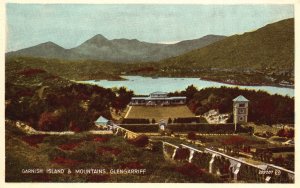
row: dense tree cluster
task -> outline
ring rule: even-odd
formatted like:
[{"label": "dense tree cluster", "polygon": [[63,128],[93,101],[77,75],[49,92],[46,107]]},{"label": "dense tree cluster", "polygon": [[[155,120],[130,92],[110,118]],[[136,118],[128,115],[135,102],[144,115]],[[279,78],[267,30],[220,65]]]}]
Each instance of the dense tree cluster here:
[{"label": "dense tree cluster", "polygon": [[238,96],[242,95],[250,100],[249,105],[249,121],[261,124],[263,123],[267,124],[280,123],[294,123],[294,98],[286,96],[276,95],[271,95],[266,92],[262,91],[246,90],[244,89],[223,87],[219,88],[207,88],[199,90],[192,85],[187,87],[185,91],[177,92],[169,94],[172,96],[178,96],[183,95],[187,96],[187,102],[188,106],[192,111],[198,115],[207,112],[211,109],[218,109],[220,113],[232,113],[233,104],[232,100]]},{"label": "dense tree cluster", "polygon": [[6,108],[6,117],[13,120],[21,120],[29,123],[30,125],[39,130],[50,131],[66,131],[64,130],[81,131],[86,130],[90,128],[95,120],[101,115],[107,118],[111,118],[110,109],[112,107],[118,110],[121,110],[126,107],[132,96],[132,91],[127,91],[126,88],[117,89],[115,93],[110,89],[105,89],[97,86],[78,84],[69,84],[68,86],[58,87],[50,87],[41,89],[41,87],[21,87],[7,83],[6,86],[6,99],[7,103]]}]

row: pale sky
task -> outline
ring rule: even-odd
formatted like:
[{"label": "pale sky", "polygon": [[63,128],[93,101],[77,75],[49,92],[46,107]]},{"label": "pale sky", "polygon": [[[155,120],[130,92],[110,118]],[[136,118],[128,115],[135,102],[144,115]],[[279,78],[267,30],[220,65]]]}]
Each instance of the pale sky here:
[{"label": "pale sky", "polygon": [[51,41],[65,48],[70,48],[75,47],[97,34],[101,34],[109,39],[117,39],[121,38],[134,39],[147,42],[171,43],[179,41],[199,38],[209,34],[224,35],[229,36],[235,34],[240,34],[255,30],[267,24],[275,22],[284,19],[294,17],[294,9],[293,5],[125,5],[127,4],[120,5],[116,4],[112,5],[56,4],[6,4],[7,24],[7,47],[6,51],[12,51],[36,45],[44,42]]}]

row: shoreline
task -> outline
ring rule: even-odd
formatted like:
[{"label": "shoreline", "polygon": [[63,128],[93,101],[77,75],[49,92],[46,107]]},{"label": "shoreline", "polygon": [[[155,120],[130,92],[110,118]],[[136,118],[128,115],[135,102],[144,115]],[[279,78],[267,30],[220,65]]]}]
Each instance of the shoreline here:
[{"label": "shoreline", "polygon": [[[261,85],[257,84],[249,85],[244,84],[240,85],[237,85],[230,83],[213,81],[205,79],[202,79],[198,77],[166,77],[168,76],[162,77],[155,77],[135,75],[123,75],[120,77],[125,78],[121,81],[117,80],[98,80],[81,81],[72,80],[76,83],[83,84],[95,85],[106,88],[115,88],[124,87],[128,89],[133,91],[137,95],[146,95],[152,92],[155,92],[155,88],[160,86],[154,83],[158,83],[161,81],[158,79],[162,79],[164,83],[169,83],[173,86],[171,88],[165,89],[165,92],[176,92],[176,91],[180,92],[185,90],[187,86],[193,85],[199,88],[197,89],[206,88],[220,88],[224,87],[229,88],[234,88],[250,90],[267,92],[271,95],[277,95],[286,96],[291,98],[295,98],[295,91],[294,87],[287,87],[275,85]],[[154,82],[152,87],[147,87],[142,83],[143,79],[145,79],[146,83],[150,83]],[[192,83],[189,79],[193,79]],[[186,86],[184,88],[182,84]],[[131,86],[136,85],[133,87]]]},{"label": "shoreline", "polygon": [[264,85],[258,84],[247,84],[236,82],[233,83],[224,81],[220,81],[212,79],[208,79],[198,78],[201,80],[205,81],[209,81],[221,83],[235,86],[248,86],[263,87],[267,86],[272,87],[284,88],[295,89],[295,88],[294,84],[293,86],[288,86],[273,84],[262,84]]},{"label": "shoreline", "polygon": [[221,81],[213,79],[202,78],[196,77],[184,77],[186,76],[178,77],[171,77],[167,76],[157,77],[150,76],[136,75],[119,75],[119,78],[121,79],[114,79],[110,78],[102,79],[81,80],[70,80],[78,83],[82,82],[91,81],[95,82],[102,81],[124,81],[129,80],[123,77],[130,76],[137,76],[150,78],[154,79],[165,78],[196,78],[203,81],[207,81],[220,83],[238,87],[241,86],[247,86],[252,87],[250,86],[259,87],[273,87],[282,88],[295,89],[295,86],[287,86],[276,84],[257,84],[259,83],[251,84],[247,84],[238,82],[230,83],[232,82]]}]

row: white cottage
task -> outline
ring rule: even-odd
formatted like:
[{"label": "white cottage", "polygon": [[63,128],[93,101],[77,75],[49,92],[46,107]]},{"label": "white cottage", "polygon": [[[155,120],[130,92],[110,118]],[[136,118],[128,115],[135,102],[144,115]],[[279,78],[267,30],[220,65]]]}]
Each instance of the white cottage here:
[{"label": "white cottage", "polygon": [[152,93],[147,97],[132,97],[130,104],[131,105],[176,105],[185,104],[186,102],[186,97],[182,96],[170,97],[168,97],[168,93],[164,92],[158,92],[160,91]]}]

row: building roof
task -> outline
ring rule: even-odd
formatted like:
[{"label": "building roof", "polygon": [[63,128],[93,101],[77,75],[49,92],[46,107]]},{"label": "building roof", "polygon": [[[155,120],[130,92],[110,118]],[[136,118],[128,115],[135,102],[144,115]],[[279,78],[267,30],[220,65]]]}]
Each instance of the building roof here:
[{"label": "building roof", "polygon": [[165,95],[169,94],[167,92],[155,91],[157,92],[150,93],[150,95],[155,94],[167,94]]},{"label": "building roof", "polygon": [[235,102],[249,102],[249,100],[244,97],[245,96],[240,95],[234,99],[232,100]]},{"label": "building roof", "polygon": [[173,97],[170,97],[170,99],[186,99],[186,97],[184,96],[177,96]]},{"label": "building roof", "polygon": [[182,96],[183,97],[179,96],[177,97],[159,97],[155,98],[149,97],[132,97],[132,100],[171,100],[182,99],[186,99],[186,97]]},{"label": "building roof", "polygon": [[110,120],[108,120],[102,116],[101,116],[94,122],[99,123],[106,123]]},{"label": "building roof", "polygon": [[144,100],[148,98],[149,97],[133,97],[130,99],[135,100],[140,100],[144,99]]}]

